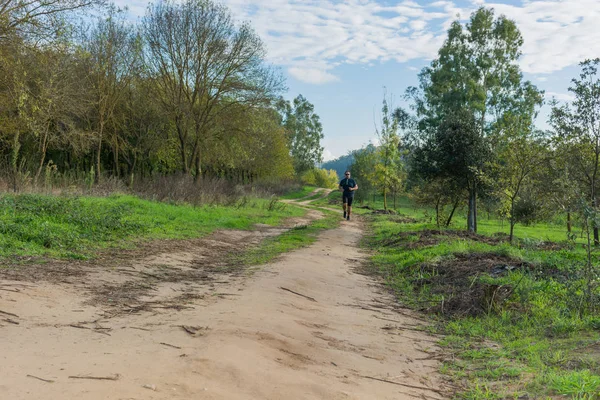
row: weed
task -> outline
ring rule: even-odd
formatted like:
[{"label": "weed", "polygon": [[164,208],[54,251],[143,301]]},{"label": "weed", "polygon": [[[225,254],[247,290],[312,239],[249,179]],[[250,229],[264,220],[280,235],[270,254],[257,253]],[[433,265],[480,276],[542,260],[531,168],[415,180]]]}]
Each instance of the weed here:
[{"label": "weed", "polygon": [[22,255],[33,256],[48,256],[74,258],[85,258],[91,256],[94,250],[109,246],[128,246],[140,239],[171,239],[199,237],[220,229],[250,229],[255,223],[278,224],[283,218],[303,215],[306,211],[264,199],[241,200],[232,207],[176,205],[144,200],[132,196],[116,195],[108,197],[24,195],[0,195],[0,257],[9,257]]},{"label": "weed", "polygon": [[[468,399],[495,399],[514,395],[534,397],[563,394],[577,398],[593,398],[598,395],[597,382],[600,378],[599,351],[588,351],[600,343],[599,318],[592,313],[584,312],[583,303],[591,298],[583,267],[591,259],[594,264],[600,264],[600,254],[597,250],[589,254],[580,243],[571,244],[565,241],[561,228],[548,224],[520,228],[519,232],[528,234],[512,245],[506,242],[500,224],[492,220],[482,220],[479,236],[453,230],[441,230],[429,223],[423,222],[422,214],[403,205],[402,210],[405,215],[400,223],[385,215],[369,216],[370,234],[362,243],[373,250],[372,262],[405,304],[436,315],[438,331],[447,335],[441,344],[458,357],[444,364],[442,371],[467,384],[458,397]],[[511,381],[509,392],[500,391],[507,381]],[[600,289],[591,293],[600,297]]]},{"label": "weed", "polygon": [[337,214],[327,212],[325,218],[314,221],[307,225],[300,225],[293,228],[276,237],[266,239],[257,247],[246,252],[237,260],[240,264],[247,265],[258,265],[267,263],[281,254],[300,248],[305,247],[315,242],[319,233],[326,229],[331,229],[339,226],[339,218]]}]

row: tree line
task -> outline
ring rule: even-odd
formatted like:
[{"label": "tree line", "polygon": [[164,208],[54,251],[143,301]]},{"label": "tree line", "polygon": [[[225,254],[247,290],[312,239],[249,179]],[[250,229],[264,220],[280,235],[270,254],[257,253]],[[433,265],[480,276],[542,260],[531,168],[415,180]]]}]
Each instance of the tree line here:
[{"label": "tree line", "polygon": [[592,232],[594,244],[599,245],[598,188],[600,172],[600,59],[586,60],[580,63],[581,75],[573,79],[569,90],[575,99],[568,105],[551,100],[550,130],[542,131],[534,125],[544,101],[544,92],[524,78],[518,63],[524,41],[515,22],[503,16],[496,16],[494,10],[482,7],[473,13],[467,23],[454,22],[448,30],[448,35],[436,58],[419,73],[419,86],[408,88],[405,95],[411,106],[408,110],[401,108],[392,109],[384,95],[380,127],[377,131],[379,146],[372,146],[354,152],[353,175],[361,177],[363,196],[376,192],[383,195],[386,209],[388,193],[408,192],[414,200],[435,210],[435,221],[438,226],[449,226],[458,209],[466,211],[468,231],[477,232],[480,210],[492,212],[507,220],[510,225],[510,241],[517,223],[528,224],[566,214],[566,227],[570,236],[575,215]]},{"label": "tree line", "polygon": [[287,178],[315,167],[322,157],[322,126],[312,104],[300,94],[291,102],[283,99],[285,81],[279,71],[268,64],[265,46],[248,22],[235,22],[228,7],[212,0],[161,0],[148,6],[145,16],[136,24],[128,20],[124,11],[100,0],[5,0],[0,3],[0,164],[4,179],[9,180],[14,190],[28,183],[36,184],[55,175],[83,178],[97,183],[108,176],[131,182],[136,178],[181,173],[199,179],[206,176],[224,178],[237,182]]}]

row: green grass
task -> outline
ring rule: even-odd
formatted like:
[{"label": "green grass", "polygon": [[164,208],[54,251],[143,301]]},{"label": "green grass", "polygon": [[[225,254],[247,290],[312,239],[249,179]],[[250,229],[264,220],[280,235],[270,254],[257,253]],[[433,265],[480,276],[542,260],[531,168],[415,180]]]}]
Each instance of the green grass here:
[{"label": "green grass", "polygon": [[301,201],[312,201],[320,199],[324,196],[324,193],[321,191],[319,191],[319,192],[309,197],[301,199],[303,200]]},{"label": "green grass", "polygon": [[148,201],[131,196],[91,197],[59,197],[36,195],[2,195],[0,199],[0,257],[37,256],[83,258],[92,256],[94,250],[112,246],[127,246],[140,239],[180,239],[200,237],[219,229],[250,229],[257,222],[273,225],[280,223],[284,218],[304,215],[305,211],[293,206],[288,206],[272,200],[243,198],[230,206],[207,206],[197,207]]},{"label": "green grass", "polygon": [[312,186],[303,186],[300,190],[291,192],[285,195],[281,196],[282,199],[293,200],[294,200],[306,197],[312,193],[313,191],[317,189],[316,187]]},{"label": "green grass", "polygon": [[[554,222],[541,222],[527,226],[520,224],[516,224],[514,233],[517,238],[527,240],[561,242],[567,240],[566,223],[563,218],[559,218]],[[396,200],[396,207],[393,206],[393,200],[392,196],[388,196],[388,208],[396,211],[400,214],[412,216],[423,220],[434,226],[435,218],[435,210],[416,206],[407,196],[398,196]],[[486,212],[480,211],[478,219],[478,233],[490,235],[496,233],[503,233],[508,235],[510,231],[510,226],[507,220],[503,220],[496,218],[492,215],[488,215]],[[451,228],[456,229],[465,229],[467,225],[466,214],[466,209],[463,208],[456,211],[452,221]],[[361,206],[368,206],[374,209],[383,209],[383,196],[378,195],[361,202],[355,201],[357,208]],[[574,228],[572,232],[578,235],[577,243],[583,243],[585,242],[581,235],[581,229]]]},{"label": "green grass", "polygon": [[[417,219],[417,223],[399,223],[398,216],[370,216],[370,234],[363,244],[374,250],[373,266],[381,272],[402,302],[418,310],[439,309],[439,305],[450,300],[436,292],[428,282],[438,277],[439,267],[453,260],[460,254],[493,254],[531,263],[533,269],[522,271],[517,270],[497,277],[479,273],[465,278],[472,285],[495,285],[512,289],[510,296],[495,308],[476,316],[446,315],[432,314],[438,330],[446,335],[442,345],[453,357],[443,365],[443,371],[465,385],[458,398],[475,399],[514,398],[527,395],[531,398],[542,398],[561,395],[579,399],[600,399],[600,316],[580,307],[584,294],[585,284],[581,272],[587,254],[580,244],[561,249],[545,250],[539,244],[549,241],[565,242],[567,228],[550,222],[529,227],[518,227],[519,240],[513,245],[507,243],[491,244],[463,237],[442,235],[435,241],[423,246],[415,246],[420,230],[437,229],[426,210],[416,210],[407,204],[398,209],[403,214]],[[478,233],[491,236],[497,232],[505,232],[500,221],[480,218]],[[594,265],[600,264],[600,251],[593,254]],[[462,229],[464,220],[457,217],[455,228]]]},{"label": "green grass", "polygon": [[326,216],[307,225],[297,226],[282,234],[265,240],[257,247],[250,250],[243,255],[238,261],[243,264],[248,265],[261,265],[269,262],[278,256],[284,253],[311,245],[317,240],[318,234],[327,229],[332,229],[338,227],[340,221],[339,214],[331,212],[323,211]]}]

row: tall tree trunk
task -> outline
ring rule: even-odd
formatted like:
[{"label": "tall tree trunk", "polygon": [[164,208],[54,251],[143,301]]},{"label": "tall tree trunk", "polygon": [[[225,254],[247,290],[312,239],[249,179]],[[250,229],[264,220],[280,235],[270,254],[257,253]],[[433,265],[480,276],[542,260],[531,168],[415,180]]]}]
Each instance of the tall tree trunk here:
[{"label": "tall tree trunk", "polygon": [[476,213],[475,209],[476,195],[475,189],[472,184],[469,190],[468,215],[467,222],[467,229],[471,232],[476,232],[475,217],[475,213]]},{"label": "tall tree trunk", "polygon": [[16,193],[19,189],[19,177],[20,173],[19,166],[19,154],[21,146],[20,141],[20,132],[16,132],[14,138],[12,152],[11,157],[11,161],[13,184],[13,191]]},{"label": "tall tree trunk", "polygon": [[571,212],[567,212],[567,228],[569,233],[573,232],[572,231],[572,227]]},{"label": "tall tree trunk", "polygon": [[510,221],[509,219],[510,227],[509,241],[512,245],[513,241],[514,227],[516,223],[516,221],[514,215],[514,209],[515,197],[514,197],[512,198],[511,198]]},{"label": "tall tree trunk", "polygon": [[96,163],[95,182],[97,184],[100,182],[101,178],[100,179],[101,169],[101,156],[102,142],[104,123],[100,121],[100,127],[99,132],[98,143],[96,159]]},{"label": "tall tree trunk", "polygon": [[195,159],[195,171],[194,180],[195,182],[199,182],[201,178],[202,172],[200,158],[199,154],[196,154],[199,152],[196,152]]},{"label": "tall tree trunk", "polygon": [[[599,228],[595,225],[597,224],[593,223],[594,247],[600,245]],[[593,189],[593,198],[592,203],[594,211],[594,213],[597,209],[597,201],[595,193],[595,186]]]},{"label": "tall tree trunk", "polygon": [[186,174],[190,173],[189,172],[186,150],[186,136],[182,128],[178,122],[177,120],[175,124],[177,130],[179,142],[180,144],[180,153],[182,165],[182,171]]},{"label": "tall tree trunk", "polygon": [[510,228],[509,241],[512,245],[513,242],[514,232],[514,227],[516,223],[513,219],[514,218],[511,218],[510,223]]},{"label": "tall tree trunk", "polygon": [[47,148],[47,132],[45,132],[43,136],[42,142],[40,148],[40,158],[37,170],[34,179],[34,186],[37,185],[40,176],[42,171],[45,160]]},{"label": "tall tree trunk", "polygon": [[119,158],[119,150],[118,137],[117,139],[115,134],[115,140],[113,152],[114,157],[114,173],[115,177],[120,177]]},{"label": "tall tree trunk", "polygon": [[474,185],[473,198],[473,203],[474,229],[474,233],[477,233],[478,229],[478,218],[477,199],[477,184],[475,181]]},{"label": "tall tree trunk", "polygon": [[436,224],[439,230],[440,227],[440,223],[439,208],[439,207],[441,199],[439,196],[436,202],[435,208],[436,212]]},{"label": "tall tree trunk", "polygon": [[383,189],[384,206],[384,210],[388,211],[387,210],[387,189],[385,186]]},{"label": "tall tree trunk", "polygon": [[457,209],[459,203],[459,199],[457,199],[454,204],[450,214],[446,222],[445,227],[449,227],[450,224],[456,209]]},{"label": "tall tree trunk", "polygon": [[134,152],[133,157],[133,162],[131,167],[130,176],[130,187],[133,187],[134,181],[135,172],[137,163],[137,154],[138,153]]}]

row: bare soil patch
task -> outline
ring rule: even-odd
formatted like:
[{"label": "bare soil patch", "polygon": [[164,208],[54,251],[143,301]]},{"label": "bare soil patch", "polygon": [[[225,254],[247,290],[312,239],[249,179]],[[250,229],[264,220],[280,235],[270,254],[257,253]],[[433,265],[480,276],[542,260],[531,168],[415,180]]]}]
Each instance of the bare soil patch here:
[{"label": "bare soil patch", "polygon": [[407,249],[413,249],[434,246],[449,239],[455,239],[470,240],[485,243],[492,245],[496,245],[508,241],[504,235],[489,236],[473,233],[468,231],[450,230],[427,230],[399,232],[396,236],[386,240],[383,244],[385,246],[401,247]]},{"label": "bare soil patch", "polygon": [[123,399],[185,400],[198,398],[214,400],[345,399],[442,399],[450,397],[452,388],[438,371],[436,339],[418,328],[424,323],[417,315],[396,305],[394,298],[370,278],[352,272],[351,267],[365,257],[357,250],[361,232],[357,221],[343,222],[341,228],[323,233],[314,245],[291,253],[251,274],[226,262],[232,252],[275,232],[265,226],[250,232],[221,232],[201,240],[170,243],[166,241],[128,252],[108,252],[93,262],[58,263],[59,280],[44,275],[37,279],[33,265],[19,266],[10,272],[21,281],[1,280],[0,315],[2,376],[0,393],[13,400],[62,399],[84,398],[88,400]]},{"label": "bare soil patch", "polygon": [[427,285],[432,294],[443,296],[444,301],[433,306],[422,308],[427,311],[448,316],[477,316],[498,310],[506,299],[512,294],[514,288],[508,284],[502,286],[480,282],[477,277],[484,274],[495,276],[522,269],[533,269],[532,265],[521,260],[492,253],[471,253],[467,254],[455,254],[453,258],[444,260],[435,264],[424,264],[420,266],[421,273],[430,277],[413,280],[413,284],[418,288]]},{"label": "bare soil patch", "polygon": [[0,279],[36,283],[69,284],[86,293],[88,305],[101,306],[112,314],[120,310],[127,313],[147,311],[162,308],[178,309],[184,307],[188,299],[197,299],[218,292],[218,288],[244,276],[247,270],[234,261],[249,248],[257,245],[266,238],[276,236],[292,228],[305,225],[322,216],[319,212],[311,211],[304,217],[288,219],[283,226],[258,225],[251,231],[238,231],[234,230],[218,231],[204,238],[184,240],[158,240],[140,243],[134,249],[123,249],[113,248],[98,252],[95,258],[91,260],[21,259],[0,268]]}]

